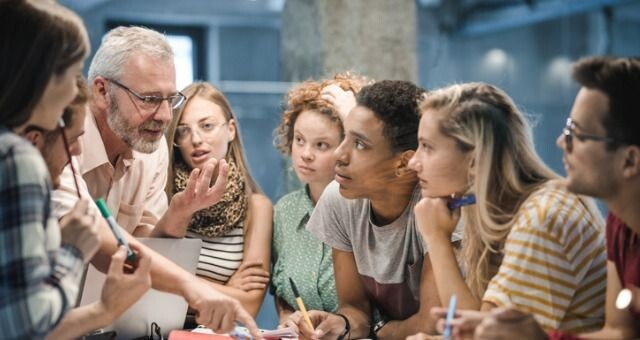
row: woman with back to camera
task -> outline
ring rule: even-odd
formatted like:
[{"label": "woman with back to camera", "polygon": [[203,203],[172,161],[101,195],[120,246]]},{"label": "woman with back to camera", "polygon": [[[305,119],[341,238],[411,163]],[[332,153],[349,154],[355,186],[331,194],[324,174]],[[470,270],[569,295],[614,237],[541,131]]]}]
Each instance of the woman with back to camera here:
[{"label": "woman with back to camera", "polygon": [[[64,109],[71,103],[78,91],[76,82],[90,48],[87,33],[79,17],[72,12],[52,1],[7,0],[0,2],[0,140],[0,213],[3,221],[0,225],[0,326],[4,338],[42,338],[53,330],[64,337],[76,337],[92,329],[106,325],[114,314],[110,304],[103,299],[93,304],[81,315],[67,314],[76,302],[79,283],[84,267],[98,249],[99,239],[93,217],[86,215],[88,201],[80,201],[66,218],[58,222],[51,209],[51,176],[40,153],[24,136],[30,130],[50,131],[56,129]],[[140,295],[132,294],[120,295],[118,289],[131,290],[113,282],[105,286],[105,291],[117,293],[108,302],[131,304]],[[114,255],[110,270],[117,272],[118,258],[123,257],[123,249]],[[140,276],[149,273],[137,270],[133,275]]]}]

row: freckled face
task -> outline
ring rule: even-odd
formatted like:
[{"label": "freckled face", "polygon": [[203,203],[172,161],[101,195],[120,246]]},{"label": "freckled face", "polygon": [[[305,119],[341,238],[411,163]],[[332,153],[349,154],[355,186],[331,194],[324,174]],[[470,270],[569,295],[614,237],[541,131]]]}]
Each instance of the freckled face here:
[{"label": "freckled face", "polygon": [[334,178],[335,157],[334,152],[341,140],[340,122],[334,122],[328,116],[312,111],[308,110],[300,113],[295,122],[294,127],[294,134],[291,149],[291,156],[294,169],[300,181],[306,184],[311,184],[316,183],[325,186]]}]

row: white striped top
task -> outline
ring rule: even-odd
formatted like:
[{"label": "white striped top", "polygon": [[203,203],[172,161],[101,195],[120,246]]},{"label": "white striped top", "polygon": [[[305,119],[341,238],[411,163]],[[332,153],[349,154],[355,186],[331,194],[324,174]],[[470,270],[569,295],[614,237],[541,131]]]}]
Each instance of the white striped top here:
[{"label": "white striped top", "polygon": [[553,183],[549,183],[531,195],[520,208],[517,218],[507,238],[504,249],[504,257],[498,272],[492,279],[482,300],[500,306],[511,306],[534,315],[544,329],[557,329],[574,332],[598,329],[603,325],[606,285],[606,263],[605,242],[603,228],[595,217],[591,215],[578,197]]},{"label": "white striped top", "polygon": [[196,275],[204,277],[225,285],[241,264],[243,260],[244,242],[244,229],[241,224],[239,227],[233,229],[226,234],[215,238],[210,238],[188,231],[186,237],[189,238],[201,238],[203,242],[197,266]]}]

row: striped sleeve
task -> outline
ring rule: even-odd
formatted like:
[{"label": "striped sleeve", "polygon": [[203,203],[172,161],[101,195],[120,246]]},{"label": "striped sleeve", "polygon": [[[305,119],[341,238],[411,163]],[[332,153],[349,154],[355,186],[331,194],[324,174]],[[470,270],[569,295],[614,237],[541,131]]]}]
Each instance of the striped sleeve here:
[{"label": "striped sleeve", "polygon": [[606,263],[603,234],[592,216],[578,197],[561,189],[545,189],[545,192],[535,194],[523,205],[506,241],[504,249],[504,258],[497,274],[490,282],[483,300],[499,306],[510,306],[533,314],[541,325],[546,329],[580,330],[592,328],[601,325],[602,307],[604,303],[604,286],[606,282]]}]

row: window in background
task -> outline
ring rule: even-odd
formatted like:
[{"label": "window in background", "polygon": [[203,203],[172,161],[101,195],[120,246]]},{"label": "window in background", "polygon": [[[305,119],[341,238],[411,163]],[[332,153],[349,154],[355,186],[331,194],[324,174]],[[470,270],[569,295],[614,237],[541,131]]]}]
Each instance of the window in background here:
[{"label": "window in background", "polygon": [[109,20],[106,24],[106,31],[119,26],[143,26],[153,29],[166,35],[167,39],[173,50],[175,58],[174,59],[176,70],[176,86],[179,91],[197,79],[207,79],[205,57],[206,46],[204,42],[205,28],[198,26],[181,26],[161,25],[145,22],[134,22]]},{"label": "window in background", "polygon": [[174,59],[176,70],[176,84],[178,89],[183,89],[194,81],[194,57],[193,59],[194,41],[190,36],[184,35],[173,35],[167,34],[167,39],[173,50],[174,54]]}]

